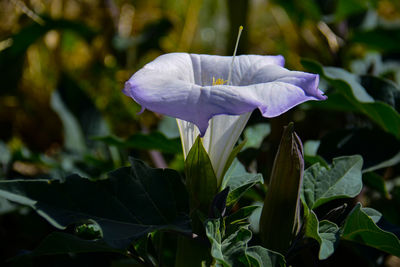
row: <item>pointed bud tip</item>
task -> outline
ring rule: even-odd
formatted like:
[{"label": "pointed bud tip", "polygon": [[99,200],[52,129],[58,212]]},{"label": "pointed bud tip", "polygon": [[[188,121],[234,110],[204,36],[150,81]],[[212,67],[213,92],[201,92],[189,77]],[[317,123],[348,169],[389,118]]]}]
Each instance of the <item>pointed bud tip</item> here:
[{"label": "pointed bud tip", "polygon": [[293,132],[294,130],[294,122],[290,122],[286,127],[285,125],[285,131],[288,131]]}]

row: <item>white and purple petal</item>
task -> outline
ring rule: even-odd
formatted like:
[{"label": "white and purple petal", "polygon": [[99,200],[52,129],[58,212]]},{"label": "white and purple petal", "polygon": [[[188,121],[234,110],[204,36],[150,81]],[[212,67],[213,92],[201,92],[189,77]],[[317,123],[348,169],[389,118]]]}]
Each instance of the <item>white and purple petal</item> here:
[{"label": "white and purple petal", "polygon": [[131,77],[126,83],[124,93],[147,109],[194,123],[199,129],[202,137],[206,133],[209,121],[213,116],[222,114],[229,115],[239,115],[259,108],[264,117],[278,116],[293,107],[308,100],[322,100],[326,98],[318,88],[318,75],[295,71],[289,71],[281,66],[285,63],[282,56],[268,56],[246,55],[236,57],[232,71],[231,85],[212,85],[213,77],[226,79],[228,75],[231,57],[227,57],[178,53],[173,53],[161,56],[145,66]]},{"label": "white and purple petal", "polygon": [[227,80],[232,57],[215,56],[180,53],[173,53],[161,56],[146,65],[132,76],[125,84],[124,93],[132,98],[144,108],[177,118],[185,157],[186,157],[196,138],[200,133],[205,148],[208,153],[219,183],[221,184],[227,159],[254,109],[258,108],[264,117],[275,117],[295,106],[309,100],[322,100],[327,99],[318,88],[319,75],[295,71],[290,71],[284,68],[284,57],[277,56],[242,55],[235,58],[229,85],[213,85],[213,78]]}]

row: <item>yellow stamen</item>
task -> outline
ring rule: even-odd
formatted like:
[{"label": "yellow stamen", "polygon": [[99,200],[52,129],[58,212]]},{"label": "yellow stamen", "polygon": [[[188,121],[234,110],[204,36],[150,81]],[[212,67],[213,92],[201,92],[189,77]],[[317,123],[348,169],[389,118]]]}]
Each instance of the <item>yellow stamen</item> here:
[{"label": "yellow stamen", "polygon": [[227,81],[220,78],[216,79],[214,78],[216,77],[213,77],[213,81],[212,83],[213,87],[215,85],[223,85],[227,83]]}]

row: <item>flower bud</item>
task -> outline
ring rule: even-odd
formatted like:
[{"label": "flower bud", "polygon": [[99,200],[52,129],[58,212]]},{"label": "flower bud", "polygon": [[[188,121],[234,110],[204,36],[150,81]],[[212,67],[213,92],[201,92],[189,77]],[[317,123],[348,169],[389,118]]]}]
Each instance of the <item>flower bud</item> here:
[{"label": "flower bud", "polygon": [[290,123],[284,130],[283,135],[275,159],[266,196],[260,220],[260,232],[263,243],[266,248],[285,254],[289,247],[292,239],[296,231],[299,208],[300,200],[300,190],[304,169],[303,147],[300,139],[294,131],[294,124]]}]

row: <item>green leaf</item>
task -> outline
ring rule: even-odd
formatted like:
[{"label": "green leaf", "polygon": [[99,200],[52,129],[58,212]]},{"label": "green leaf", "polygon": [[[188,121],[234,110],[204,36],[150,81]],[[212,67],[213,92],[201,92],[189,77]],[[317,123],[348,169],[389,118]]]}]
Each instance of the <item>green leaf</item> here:
[{"label": "green leaf", "polygon": [[93,181],[74,175],[67,177],[65,182],[50,180],[18,180],[0,181],[0,196],[20,204],[31,206],[54,226],[60,229],[64,229],[69,225],[75,223],[84,223],[88,221],[95,221],[101,228],[104,241],[111,246],[118,248],[125,248],[131,241],[157,229],[173,230],[186,232],[190,232],[190,221],[188,217],[188,197],[180,176],[176,171],[169,169],[155,169],[147,167],[142,161],[132,160],[132,167],[124,167],[109,173],[109,179]]},{"label": "green leaf", "polygon": [[258,149],[261,145],[264,138],[270,134],[271,130],[269,123],[257,123],[259,124],[252,125],[245,128],[244,132],[244,136],[247,141],[244,146],[243,149],[252,148]]},{"label": "green leaf", "polygon": [[251,246],[253,247],[249,247],[246,251],[246,254],[249,260],[251,265],[249,266],[260,267],[278,267],[276,266],[282,267],[286,266],[286,263],[284,257],[280,254],[276,252],[272,251],[260,246]]},{"label": "green leaf", "polygon": [[372,212],[369,210],[365,210],[359,202],[348,216],[342,229],[341,239],[355,242],[372,247],[399,257],[400,257],[400,241],[393,233],[385,231],[379,228],[375,223],[377,217],[372,216],[367,214]]},{"label": "green leaf", "polygon": [[305,212],[306,221],[305,232],[305,236],[315,239],[319,243],[320,247],[319,252],[319,259],[322,260],[326,259],[334,253],[337,243],[340,237],[339,234],[339,227],[335,223],[325,220],[319,221],[315,213],[311,210],[305,207],[306,211]]},{"label": "green leaf", "polygon": [[400,112],[400,88],[397,84],[390,80],[375,76],[369,75],[363,75],[359,78],[361,78],[361,83],[369,95],[373,97],[375,101],[381,101],[391,106],[398,112]]},{"label": "green leaf", "polygon": [[186,186],[189,194],[191,210],[198,209],[204,213],[208,215],[209,208],[212,201],[217,192],[217,179],[214,172],[211,162],[208,155],[203,146],[200,136],[198,136],[195,142],[189,152],[185,162]]},{"label": "green leaf", "polygon": [[61,232],[53,232],[46,237],[33,251],[31,255],[34,256],[50,255],[72,253],[104,252],[109,252],[122,254],[127,255],[125,250],[118,249],[111,247],[106,243],[102,240],[86,240],[70,234]]},{"label": "green leaf", "polygon": [[163,116],[158,125],[158,131],[159,131],[165,135],[166,137],[170,139],[177,138],[180,136],[179,131],[179,129],[177,123],[176,118],[171,117],[167,116]]},{"label": "green leaf", "polygon": [[370,217],[375,224],[379,222],[380,221],[382,217],[382,213],[372,208],[367,207],[363,207],[362,210],[365,213]]},{"label": "green leaf", "polygon": [[226,206],[233,206],[243,195],[246,191],[258,183],[263,183],[263,178],[261,174],[248,173],[240,162],[240,161],[235,158],[235,159],[225,175],[222,182],[221,189],[223,189],[229,186],[230,190],[227,200]]},{"label": "green leaf", "polygon": [[182,152],[180,142],[178,138],[172,139],[168,139],[166,136],[159,132],[153,132],[148,134],[138,133],[134,134],[126,140],[123,140],[119,138],[114,136],[109,136],[95,137],[92,139],[96,140],[101,141],[107,144],[123,148],[130,148],[146,150],[154,149],[166,153],[176,154]]},{"label": "green leaf", "polygon": [[232,266],[239,261],[240,258],[244,253],[247,247],[247,243],[251,238],[252,234],[249,230],[243,227],[238,229],[227,237],[224,233],[223,223],[222,225],[219,218],[215,220],[211,220],[206,222],[206,233],[211,243],[211,255],[216,259],[218,263],[224,266]]},{"label": "green leaf", "polygon": [[[67,254],[76,256],[82,253],[97,253],[108,254],[112,253],[114,257],[119,255],[127,256],[127,251],[125,250],[113,248],[107,244],[102,240],[85,240],[71,234],[60,232],[53,232],[46,237],[33,251],[15,257],[10,260],[10,266],[31,266],[28,264],[33,262],[37,263],[37,258],[42,258],[45,256],[51,256]],[[39,265],[42,266],[51,266],[49,265]]]},{"label": "green leaf", "polygon": [[259,246],[248,247],[248,243],[250,240],[252,235],[251,231],[247,229],[247,226],[237,222],[243,220],[233,220],[233,223],[222,223],[222,219],[216,219],[214,220],[210,220],[206,222],[206,233],[211,243],[211,254],[217,262],[219,264],[223,266],[263,266],[268,267],[285,266],[284,257],[280,254],[266,249]]},{"label": "green leaf", "polygon": [[314,164],[318,163],[325,167],[327,167],[329,166],[325,160],[320,156],[316,155],[318,156],[309,156],[305,155],[304,158],[305,162],[310,165],[314,165]]},{"label": "green leaf", "polygon": [[230,215],[225,218],[225,223],[229,225],[232,224],[239,224],[243,226],[246,225],[246,226],[250,224],[248,220],[249,218],[255,210],[260,208],[260,206],[253,205],[255,206],[246,206],[241,208],[237,211],[234,213]]},{"label": "green leaf", "polygon": [[[348,72],[343,69],[331,67],[324,67],[315,61],[307,60],[301,60],[303,66],[309,70],[317,73],[321,75],[338,93],[342,95],[345,100],[344,102],[340,103],[341,101],[336,98],[336,107],[352,105],[350,106],[352,107],[344,109],[354,109],[370,118],[370,119],[376,123],[386,131],[392,134],[398,138],[400,138],[400,114],[391,106],[385,103],[379,101],[375,101],[366,91],[364,87],[361,85],[358,77]],[[328,93],[328,100],[323,102],[329,106],[331,95]],[[323,107],[322,105],[318,105],[319,107]]]},{"label": "green leaf", "polygon": [[325,203],[338,198],[354,197],[359,194],[362,188],[362,175],[361,170],[363,161],[362,157],[356,155],[354,156],[346,156],[333,159],[333,163],[331,168],[325,168],[318,163],[313,165],[305,171],[303,181],[301,196],[303,200],[311,210]]}]

